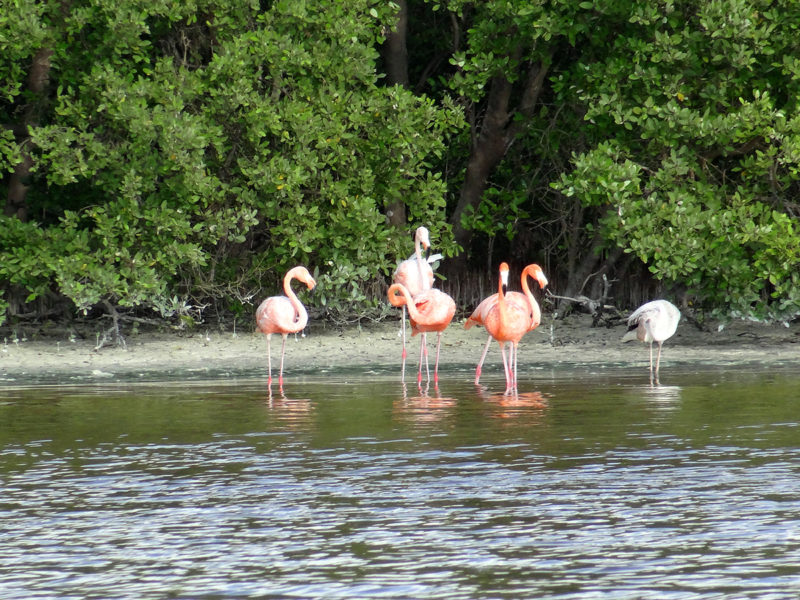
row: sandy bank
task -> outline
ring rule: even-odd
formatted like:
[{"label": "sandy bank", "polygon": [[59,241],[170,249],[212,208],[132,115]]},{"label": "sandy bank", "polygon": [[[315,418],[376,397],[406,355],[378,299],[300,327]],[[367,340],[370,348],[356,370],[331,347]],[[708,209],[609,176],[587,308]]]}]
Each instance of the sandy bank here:
[{"label": "sandy bank", "polygon": [[[6,336],[0,349],[0,379],[8,385],[42,382],[59,383],[102,380],[170,377],[185,374],[196,377],[238,374],[253,376],[266,372],[266,338],[254,330],[238,333],[200,329],[192,333],[143,333],[127,338],[127,347],[107,347],[95,352],[93,340],[72,340],[34,335],[15,340]],[[785,365],[800,361],[800,326],[767,325],[740,321],[731,323],[721,331],[701,331],[684,320],[675,336],[665,344],[662,368],[682,364],[721,366],[741,364]],[[342,330],[312,323],[305,336],[291,336],[287,342],[286,373],[311,375],[344,369],[365,370],[399,368],[401,343],[398,320]],[[546,315],[541,327],[524,338],[520,346],[520,371],[535,366],[571,367],[604,364],[646,365],[647,347],[637,343],[620,344],[625,327],[591,327],[591,317],[583,315],[574,315],[565,320],[554,321]],[[486,339],[486,330],[475,328],[465,332],[462,322],[454,322],[443,335],[441,358],[442,370],[476,363]],[[419,346],[418,337],[409,343],[409,362],[414,366]],[[277,366],[281,338],[273,337],[273,365]],[[497,349],[491,351],[487,364],[500,361]],[[434,336],[428,336],[431,348]]]}]

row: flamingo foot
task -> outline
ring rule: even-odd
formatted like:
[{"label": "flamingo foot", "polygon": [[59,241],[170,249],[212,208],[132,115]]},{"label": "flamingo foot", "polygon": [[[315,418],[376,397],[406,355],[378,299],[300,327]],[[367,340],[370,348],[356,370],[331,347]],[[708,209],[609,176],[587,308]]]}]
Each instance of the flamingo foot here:
[{"label": "flamingo foot", "polygon": [[407,357],[407,352],[405,346],[402,351],[402,357],[403,361],[405,361]]}]

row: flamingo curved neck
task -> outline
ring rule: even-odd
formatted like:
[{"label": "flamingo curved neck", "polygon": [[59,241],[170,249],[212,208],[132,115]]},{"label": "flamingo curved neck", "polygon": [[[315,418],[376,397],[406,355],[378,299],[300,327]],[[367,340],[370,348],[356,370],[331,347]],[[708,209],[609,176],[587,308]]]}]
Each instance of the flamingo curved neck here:
[{"label": "flamingo curved neck", "polygon": [[420,321],[424,320],[424,316],[420,313],[408,289],[404,286],[398,284],[398,286],[405,299],[405,303],[408,309],[410,317],[419,322]]},{"label": "flamingo curved neck", "polygon": [[421,242],[418,236],[415,239],[415,246],[416,266],[418,270],[419,280],[423,290],[427,288],[425,284],[425,275],[423,267],[423,260],[421,246]]},{"label": "flamingo curved neck", "polygon": [[[421,325],[429,325],[437,321],[434,314],[420,312],[415,302],[408,289],[401,284],[393,284],[389,290],[393,293],[400,291],[404,298],[404,302],[408,308],[409,316],[416,322]],[[430,301],[430,299],[426,299],[426,301]]]},{"label": "flamingo curved neck", "polygon": [[305,308],[291,288],[291,280],[294,279],[294,275],[293,271],[289,271],[284,278],[283,286],[285,294],[291,303],[295,310],[295,324],[299,326],[301,329],[305,327],[308,317]]},{"label": "flamingo curved neck", "polygon": [[[391,305],[397,307],[411,304],[411,298],[410,294],[405,286],[399,283],[391,284],[387,294]],[[402,299],[398,297],[402,295]]]},{"label": "flamingo curved neck", "polygon": [[534,322],[538,325],[541,321],[541,309],[532,293],[528,284],[528,277],[532,277],[527,269],[523,272],[522,279],[522,285],[523,291],[529,302],[531,309],[531,314]]}]

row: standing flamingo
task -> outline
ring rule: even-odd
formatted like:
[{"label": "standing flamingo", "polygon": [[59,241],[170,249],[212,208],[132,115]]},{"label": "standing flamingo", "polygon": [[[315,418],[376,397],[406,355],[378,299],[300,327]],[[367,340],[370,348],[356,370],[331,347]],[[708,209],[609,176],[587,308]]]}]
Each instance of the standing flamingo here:
[{"label": "standing flamingo", "polygon": [[[528,285],[528,277],[534,278],[542,289],[547,286],[548,281],[540,266],[536,264],[530,264],[525,267],[521,274],[521,283],[524,293],[514,292],[508,292],[504,295],[507,300],[523,306],[527,303],[530,308],[530,324],[527,331],[531,331],[539,326],[541,319],[541,310]],[[496,293],[483,300],[464,324],[467,329],[474,325],[484,325],[489,311],[498,305],[500,294]],[[493,337],[490,333],[476,370],[475,384],[478,385],[484,362]],[[501,266],[501,279],[503,275],[503,265],[505,265],[506,277],[508,272],[508,265],[504,262]]]},{"label": "standing flamingo", "polygon": [[408,288],[402,284],[396,283],[389,287],[388,296],[390,303],[394,306],[407,305],[411,324],[412,336],[422,333],[418,374],[418,384],[422,381],[421,369],[423,354],[425,355],[427,376],[430,381],[427,359],[427,352],[425,332],[437,332],[437,346],[434,376],[434,383],[438,386],[438,367],[442,332],[452,320],[456,308],[454,300],[448,294],[436,289],[429,289],[412,296]]},{"label": "standing flamingo", "polygon": [[[628,318],[628,331],[622,338],[623,342],[631,341],[635,339],[645,343],[649,343],[650,353],[650,384],[659,384],[659,370],[661,350],[663,342],[673,336],[676,331],[681,315],[677,307],[668,301],[663,299],[648,302],[636,309]],[[653,370],[653,342],[658,343],[658,352],[655,366]]]},{"label": "standing flamingo", "polygon": [[289,333],[297,333],[304,329],[308,321],[308,313],[291,288],[291,280],[296,279],[307,285],[309,291],[316,286],[316,282],[305,267],[297,266],[288,271],[283,280],[283,288],[286,295],[269,297],[262,302],[256,312],[257,325],[260,331],[267,335],[268,357],[268,385],[272,384],[271,357],[270,340],[273,333],[280,333],[283,339],[282,343],[279,379],[279,384],[282,390],[283,382],[283,369],[286,339]]},{"label": "standing flamingo", "polygon": [[[422,258],[422,248],[428,250],[430,246],[429,233],[426,227],[420,225],[415,232],[415,253],[408,259],[401,262],[397,267],[393,276],[393,282],[401,284],[406,288],[413,297],[421,292],[432,288],[434,278],[432,269],[428,261]],[[406,304],[403,302],[402,327],[402,381],[405,381],[406,347],[406,331],[405,327],[406,317]]]}]

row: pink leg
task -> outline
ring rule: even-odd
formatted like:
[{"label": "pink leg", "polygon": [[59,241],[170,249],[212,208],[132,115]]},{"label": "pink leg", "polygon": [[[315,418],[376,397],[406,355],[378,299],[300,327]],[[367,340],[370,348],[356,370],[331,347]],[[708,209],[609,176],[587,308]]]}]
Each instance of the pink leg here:
[{"label": "pink leg", "polygon": [[441,335],[441,331],[437,333],[437,343],[436,358],[434,374],[434,384],[438,389],[438,366],[440,354]]},{"label": "pink leg", "polygon": [[493,337],[489,336],[486,343],[478,365],[476,371],[475,385],[479,385],[479,380],[482,370],[482,366],[485,360],[492,338]]},{"label": "pink leg", "polygon": [[279,377],[279,386],[282,391],[283,388],[283,372],[284,364],[285,346],[288,335],[283,333],[282,337],[283,337],[281,353],[281,357]]},{"label": "pink leg", "polygon": [[516,343],[512,341],[511,346],[511,355],[509,355],[513,357],[513,364],[511,372],[512,374],[512,384],[515,391],[517,389],[517,385],[518,351],[518,347]]},{"label": "pink leg", "polygon": [[427,380],[429,383],[430,379],[429,364],[428,358],[427,337],[427,333],[421,333],[423,342],[425,363],[426,369],[426,374]]},{"label": "pink leg", "polygon": [[401,380],[404,384],[405,380],[405,369],[407,353],[406,348],[406,331],[405,327],[406,317],[406,307],[407,306],[403,305],[402,310],[403,310],[402,319],[402,341],[403,345],[402,350],[402,371]]},{"label": "pink leg", "polygon": [[423,355],[425,351],[425,337],[423,333],[420,338],[420,350],[418,366],[418,376],[417,381],[420,386],[422,379],[421,369],[422,365]]},{"label": "pink leg", "polygon": [[270,343],[272,334],[266,334],[267,339],[268,361],[268,386],[271,386],[272,381],[271,366],[271,354]]},{"label": "pink leg", "polygon": [[504,342],[499,342],[501,348],[501,352],[504,366],[507,387],[506,388],[506,393],[508,393],[512,388],[510,368],[509,363],[506,356],[505,346]]}]

